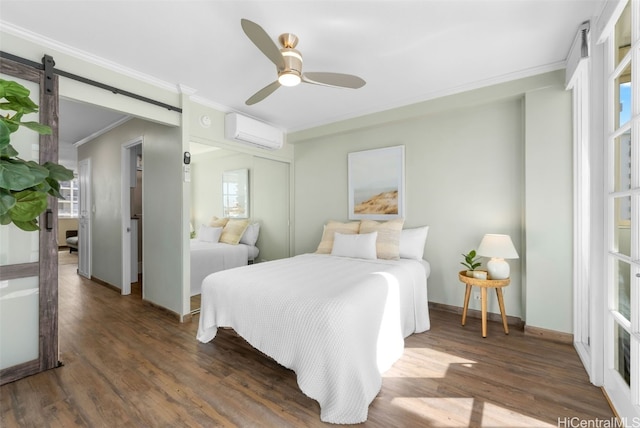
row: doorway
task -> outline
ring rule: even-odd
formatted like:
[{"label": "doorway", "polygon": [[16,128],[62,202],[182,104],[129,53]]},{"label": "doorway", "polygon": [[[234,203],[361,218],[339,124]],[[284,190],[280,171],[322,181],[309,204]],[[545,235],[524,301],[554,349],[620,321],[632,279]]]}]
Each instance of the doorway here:
[{"label": "doorway", "polygon": [[122,176],[122,264],[122,295],[128,295],[132,293],[132,283],[137,294],[143,295],[142,254],[142,237],[143,205],[142,201],[143,165],[142,153],[143,143],[143,137],[138,137],[122,145],[122,162],[121,166]]}]

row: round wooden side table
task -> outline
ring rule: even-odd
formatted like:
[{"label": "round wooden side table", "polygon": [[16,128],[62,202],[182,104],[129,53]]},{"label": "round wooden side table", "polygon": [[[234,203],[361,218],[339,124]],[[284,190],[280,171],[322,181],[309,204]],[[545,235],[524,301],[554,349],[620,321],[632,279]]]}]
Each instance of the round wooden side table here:
[{"label": "round wooden side table", "polygon": [[461,325],[465,325],[470,296],[472,287],[475,286],[480,287],[481,291],[482,321],[482,337],[486,339],[487,333],[487,288],[495,288],[501,314],[505,334],[509,333],[502,292],[502,288],[510,284],[510,278],[497,280],[487,279],[480,279],[466,276],[466,271],[459,271],[459,280],[466,285],[465,297]]}]

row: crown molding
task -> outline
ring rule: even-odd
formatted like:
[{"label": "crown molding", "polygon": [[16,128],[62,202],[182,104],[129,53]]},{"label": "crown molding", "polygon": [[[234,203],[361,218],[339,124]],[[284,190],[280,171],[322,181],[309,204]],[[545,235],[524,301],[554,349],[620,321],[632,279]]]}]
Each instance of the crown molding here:
[{"label": "crown molding", "polygon": [[[90,53],[69,46],[2,20],[0,20],[0,31],[27,41],[42,46],[45,50],[50,49],[108,70],[131,78],[137,80],[143,81],[149,84],[174,93],[180,93],[177,85],[162,80],[154,77],[123,66]],[[34,61],[40,61],[41,58],[29,58]]]},{"label": "crown molding", "polygon": [[71,144],[76,148],[104,134],[111,130],[116,128],[125,123],[133,118],[132,116],[127,116],[123,118],[88,136],[79,141]]},{"label": "crown molding", "polygon": [[558,62],[505,74],[500,76],[474,81],[466,84],[453,87],[415,97],[402,100],[392,104],[375,106],[365,111],[361,111],[339,117],[333,117],[321,122],[310,122],[295,128],[289,129],[288,132],[291,133],[302,131],[346,120],[353,119],[371,114],[375,114],[390,110],[437,99],[465,92],[505,83],[512,81],[559,70],[566,68],[566,61]]},{"label": "crown molding", "polygon": [[224,113],[235,112],[235,110],[229,107],[213,101],[208,99],[201,96],[195,95],[190,97],[191,101],[202,105],[219,111]]}]

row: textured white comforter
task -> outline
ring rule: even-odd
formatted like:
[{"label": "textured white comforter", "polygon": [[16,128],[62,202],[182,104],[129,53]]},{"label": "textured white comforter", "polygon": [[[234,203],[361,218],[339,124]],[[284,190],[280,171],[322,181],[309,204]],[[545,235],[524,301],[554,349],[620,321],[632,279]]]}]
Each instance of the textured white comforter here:
[{"label": "textured white comforter", "polygon": [[428,262],[402,259],[397,261],[355,259],[315,254],[305,254],[288,259],[278,260],[214,273],[203,280],[201,309],[197,340],[208,343],[215,337],[218,327],[231,327],[249,343],[282,365],[295,371],[301,391],[320,403],[322,421],[343,424],[360,423],[367,419],[368,407],[381,388],[382,374],[403,354],[405,336],[430,329],[426,280],[429,274]]},{"label": "textured white comforter", "polygon": [[252,247],[243,244],[233,245],[218,242],[214,243],[192,239],[190,242],[190,254],[191,296],[200,294],[202,281],[209,274],[223,270],[247,265],[250,258],[250,251]]}]

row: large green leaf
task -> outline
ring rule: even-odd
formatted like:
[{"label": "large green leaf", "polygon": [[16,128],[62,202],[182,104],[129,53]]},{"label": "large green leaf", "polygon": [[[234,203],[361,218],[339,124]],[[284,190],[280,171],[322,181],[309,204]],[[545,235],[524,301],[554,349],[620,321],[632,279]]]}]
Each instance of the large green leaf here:
[{"label": "large green leaf", "polygon": [[10,133],[14,133],[18,130],[20,125],[20,121],[23,115],[21,113],[17,113],[12,117],[2,117],[2,120],[9,130]]},{"label": "large green leaf", "polygon": [[3,121],[5,120],[0,120],[0,149],[4,149],[6,147],[10,145],[10,135],[11,133],[9,128],[5,122]]},{"label": "large green leaf", "polygon": [[0,225],[7,225],[11,223],[12,223],[11,217],[10,217],[9,213],[4,213],[6,214],[0,214]]},{"label": "large green leaf", "polygon": [[11,110],[24,114],[34,113],[38,111],[38,107],[29,97],[19,96],[5,96],[6,102],[3,102],[3,109],[7,110]]},{"label": "large green leaf", "polygon": [[43,193],[47,193],[57,197],[58,196],[54,194],[56,193],[51,193],[52,189],[51,190],[51,186],[49,183],[49,178],[47,177],[46,179],[36,185],[24,190],[32,190],[37,191]]},{"label": "large green leaf", "polygon": [[74,175],[73,171],[61,165],[51,162],[47,162],[41,165],[49,170],[49,177],[55,180],[60,181],[68,181],[73,179]]},{"label": "large green leaf", "polygon": [[14,190],[19,191],[38,184],[30,169],[25,163],[15,163],[10,160],[0,159],[0,188],[10,190]]},{"label": "large green leaf", "polygon": [[29,222],[38,217],[47,207],[47,195],[48,194],[32,190],[26,190],[13,194],[16,199],[16,204],[9,210],[9,214],[14,223],[18,221],[23,222]]},{"label": "large green leaf", "polygon": [[14,81],[10,81],[2,79],[0,79],[0,98],[4,98],[8,96],[23,97],[27,97],[30,95],[30,91],[22,85]]},{"label": "large green leaf", "polygon": [[39,229],[37,222],[37,218],[29,221],[15,221],[14,219],[13,223],[19,228],[23,230],[28,232],[33,231],[38,231]]},{"label": "large green leaf", "polygon": [[50,135],[52,134],[52,130],[49,126],[40,124],[41,123],[30,121],[32,122],[20,122],[20,125],[25,127],[38,133],[38,134],[45,135]]},{"label": "large green leaf", "polygon": [[45,180],[49,174],[49,170],[45,167],[33,161],[25,161],[21,159],[0,159],[0,188],[18,191],[26,189],[37,185]]},{"label": "large green leaf", "polygon": [[46,179],[49,175],[49,169],[43,165],[39,164],[40,163],[33,161],[11,160],[17,162],[24,162],[29,168],[31,173],[36,181],[36,184],[40,183]]},{"label": "large green leaf", "polygon": [[0,189],[0,216],[4,215],[15,205],[16,201],[15,197],[9,192],[3,189]]},{"label": "large green leaf", "polygon": [[59,199],[65,199],[60,192],[60,182],[51,178],[52,177],[47,177],[43,183],[46,183],[47,187],[46,192],[51,195]]},{"label": "large green leaf", "polygon": [[0,156],[7,158],[13,158],[18,156],[20,154],[13,147],[10,143],[9,145],[0,149]]}]

